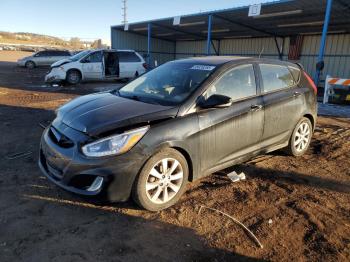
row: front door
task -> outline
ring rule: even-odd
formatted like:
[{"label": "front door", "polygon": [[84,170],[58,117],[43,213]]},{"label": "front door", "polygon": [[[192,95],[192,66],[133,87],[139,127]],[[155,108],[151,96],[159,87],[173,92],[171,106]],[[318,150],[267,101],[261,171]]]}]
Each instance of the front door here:
[{"label": "front door", "polygon": [[291,132],[294,128],[299,119],[303,109],[303,96],[287,66],[281,65],[269,64],[259,64],[262,82],[262,88],[265,111],[264,131],[262,140],[266,146],[280,143],[286,141],[289,137]]},{"label": "front door", "polygon": [[200,137],[201,173],[203,175],[214,171],[238,158],[256,150],[261,138],[263,130],[264,114],[262,106],[262,99],[258,94],[257,83],[253,64],[243,64],[230,69],[205,92],[203,96],[207,98],[214,94],[226,95],[232,98],[233,104],[227,108],[223,108],[200,110],[198,112],[200,132]]},{"label": "front door", "polygon": [[102,59],[103,59],[103,55],[102,51],[97,51],[92,53],[81,61],[82,65],[82,69],[84,78],[87,79],[91,79],[98,80],[103,79],[104,75],[104,71]]}]

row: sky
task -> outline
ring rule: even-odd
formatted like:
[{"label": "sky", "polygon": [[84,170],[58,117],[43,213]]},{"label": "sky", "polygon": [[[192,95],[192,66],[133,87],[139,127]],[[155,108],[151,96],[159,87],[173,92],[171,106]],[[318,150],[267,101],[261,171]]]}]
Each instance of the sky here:
[{"label": "sky", "polygon": [[[17,32],[26,32],[43,34],[67,38],[76,37],[87,40],[100,38],[107,42],[110,42],[110,26],[121,24],[122,20],[122,0],[17,0],[0,0],[0,31]],[[252,4],[253,3],[268,2],[272,0],[127,0],[128,12],[127,22],[134,22],[166,17],[188,14],[205,11],[228,8]]]}]

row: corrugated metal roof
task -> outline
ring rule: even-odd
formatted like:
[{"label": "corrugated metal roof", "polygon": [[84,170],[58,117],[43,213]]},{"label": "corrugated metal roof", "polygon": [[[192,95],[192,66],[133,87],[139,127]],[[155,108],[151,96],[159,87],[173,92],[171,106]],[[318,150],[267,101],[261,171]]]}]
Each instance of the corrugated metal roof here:
[{"label": "corrugated metal roof", "polygon": [[[320,33],[322,30],[326,5],[327,0],[281,0],[262,4],[261,15],[256,17],[248,17],[249,6],[214,11],[181,16],[181,25],[173,26],[173,17],[129,24],[129,32],[147,36],[147,27],[148,23],[152,23],[152,37],[171,41],[192,40],[203,40],[207,38],[208,18],[209,14],[213,15],[212,26],[212,39],[242,38],[246,37],[287,36],[298,34],[307,34]],[[329,28],[329,33],[343,33],[350,32],[350,0],[333,0],[332,13]],[[124,30],[124,25],[119,25],[111,27],[118,30]]]}]

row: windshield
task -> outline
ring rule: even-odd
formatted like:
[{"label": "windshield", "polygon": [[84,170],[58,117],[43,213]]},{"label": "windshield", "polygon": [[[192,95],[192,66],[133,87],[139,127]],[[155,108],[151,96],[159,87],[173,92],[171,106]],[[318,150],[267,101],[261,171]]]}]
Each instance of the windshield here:
[{"label": "windshield", "polygon": [[90,50],[87,50],[80,52],[75,55],[70,57],[69,59],[73,61],[77,61],[84,57],[86,55],[90,53],[92,51]]},{"label": "windshield", "polygon": [[123,87],[119,91],[120,96],[142,101],[148,103],[154,103],[168,106],[181,104],[195,89],[211,74],[215,67],[210,65],[204,65],[189,63],[170,62],[156,68],[148,73],[141,76]]}]

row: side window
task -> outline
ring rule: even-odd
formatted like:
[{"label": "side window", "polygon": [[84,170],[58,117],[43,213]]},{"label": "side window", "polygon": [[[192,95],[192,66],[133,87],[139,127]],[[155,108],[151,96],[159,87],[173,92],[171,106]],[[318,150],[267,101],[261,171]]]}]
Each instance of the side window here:
[{"label": "side window", "polygon": [[52,57],[53,56],[67,56],[68,54],[67,53],[69,52],[63,51],[53,51]]},{"label": "side window", "polygon": [[47,51],[46,56],[51,56],[49,57],[53,56],[56,56],[56,52],[58,51]]},{"label": "side window", "polygon": [[102,52],[94,52],[84,59],[84,62],[87,63],[95,63],[102,62]]},{"label": "side window", "polygon": [[291,74],[292,74],[294,79],[296,83],[298,83],[300,79],[301,72],[299,68],[292,66],[287,67],[290,69]]},{"label": "side window", "polygon": [[140,58],[133,52],[118,52],[119,61],[122,62],[140,62]]},{"label": "side window", "polygon": [[42,51],[40,52],[39,52],[34,56],[39,57],[44,57],[48,56],[48,51]]},{"label": "side window", "polygon": [[275,65],[269,64],[259,64],[262,76],[264,93],[290,87],[296,84],[290,72],[286,66]]},{"label": "side window", "polygon": [[59,56],[60,55],[60,51],[50,51],[49,54],[51,56]]},{"label": "side window", "polygon": [[207,98],[214,94],[226,95],[225,96],[231,97],[232,100],[237,100],[248,97],[253,96],[257,94],[255,78],[254,69],[252,64],[238,66],[234,68],[226,73],[214,84],[209,88],[205,96]]}]

